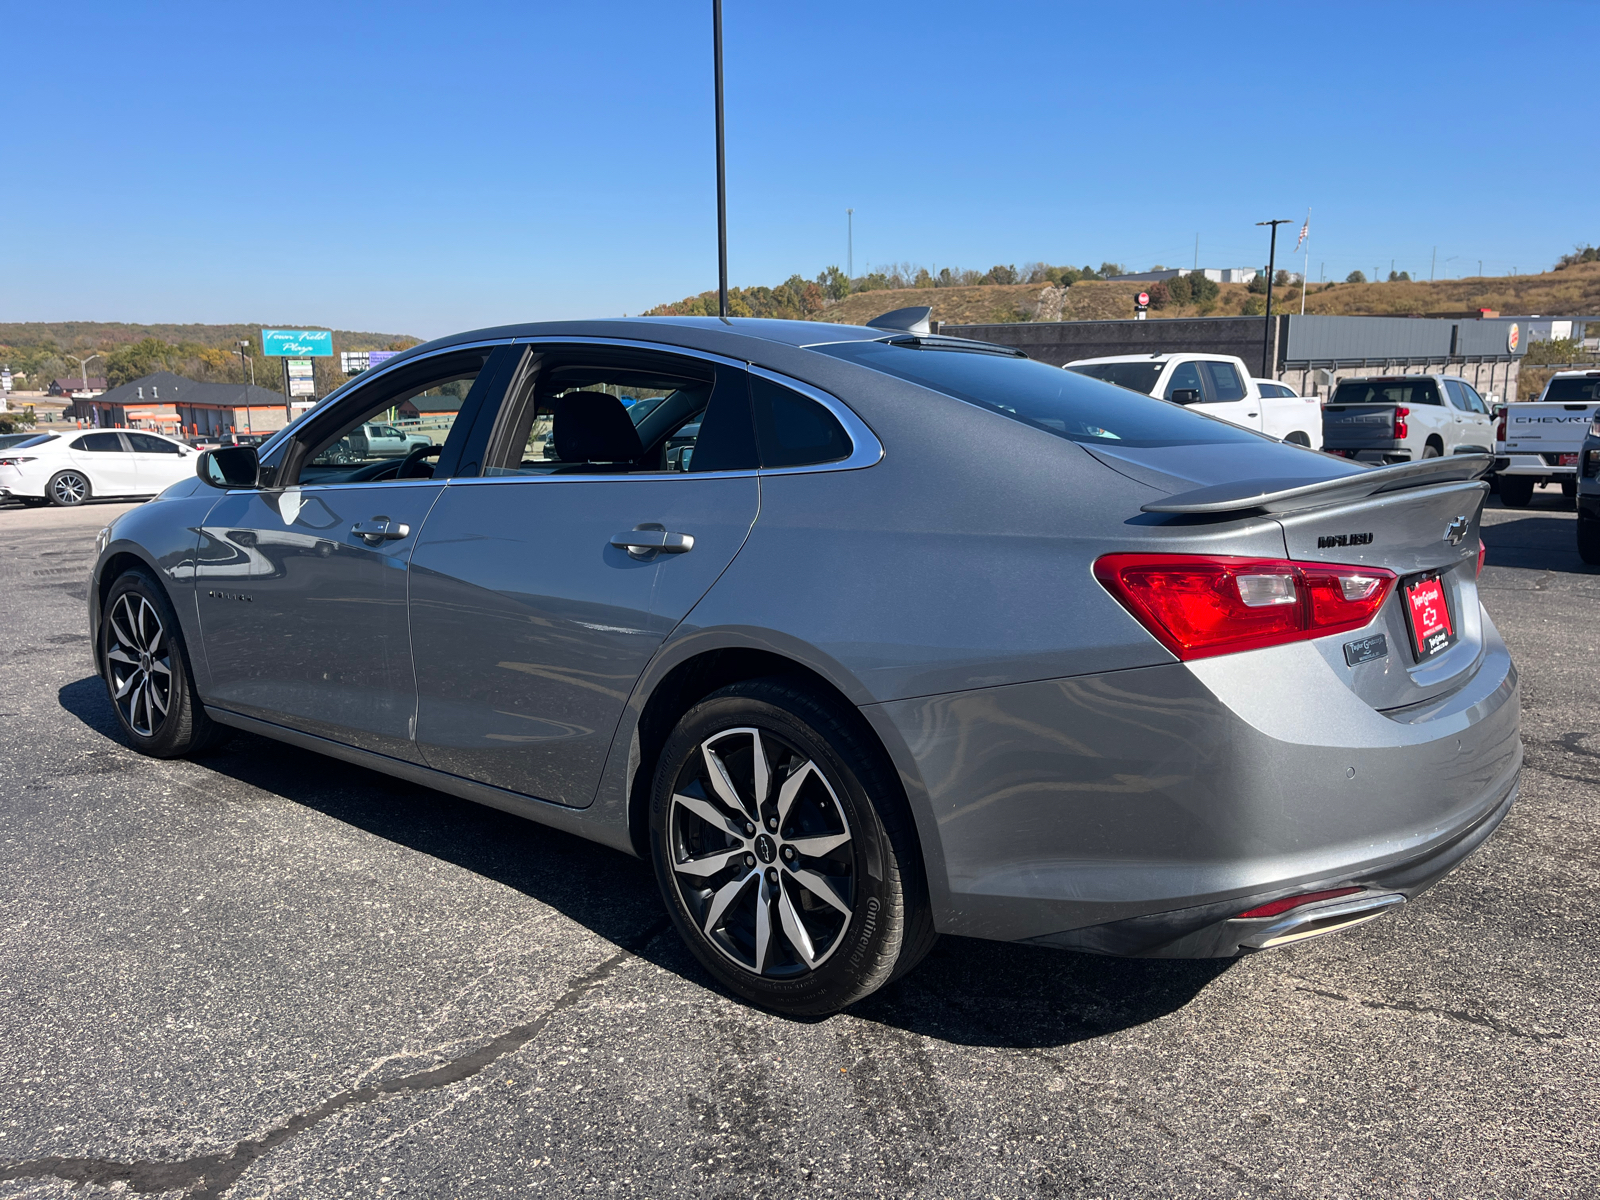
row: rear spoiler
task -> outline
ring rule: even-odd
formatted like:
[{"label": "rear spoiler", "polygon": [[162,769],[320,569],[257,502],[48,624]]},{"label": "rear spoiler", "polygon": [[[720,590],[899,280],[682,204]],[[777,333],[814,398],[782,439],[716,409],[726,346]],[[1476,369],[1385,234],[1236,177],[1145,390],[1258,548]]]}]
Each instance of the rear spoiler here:
[{"label": "rear spoiler", "polygon": [[1219,484],[1184,493],[1142,506],[1142,511],[1153,513],[1203,514],[1238,513],[1255,510],[1282,513],[1358,500],[1383,493],[1449,482],[1478,480],[1491,468],[1494,458],[1487,454],[1463,454],[1371,468],[1352,475],[1306,484],[1294,479],[1256,479]]}]

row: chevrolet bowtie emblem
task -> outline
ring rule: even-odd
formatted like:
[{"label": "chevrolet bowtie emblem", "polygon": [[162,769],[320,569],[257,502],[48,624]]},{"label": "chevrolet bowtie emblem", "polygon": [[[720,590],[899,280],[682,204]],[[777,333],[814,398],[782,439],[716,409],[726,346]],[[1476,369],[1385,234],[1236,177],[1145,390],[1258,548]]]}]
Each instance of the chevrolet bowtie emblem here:
[{"label": "chevrolet bowtie emblem", "polygon": [[1444,538],[1453,546],[1458,546],[1466,536],[1470,523],[1467,517],[1458,515],[1448,526]]}]

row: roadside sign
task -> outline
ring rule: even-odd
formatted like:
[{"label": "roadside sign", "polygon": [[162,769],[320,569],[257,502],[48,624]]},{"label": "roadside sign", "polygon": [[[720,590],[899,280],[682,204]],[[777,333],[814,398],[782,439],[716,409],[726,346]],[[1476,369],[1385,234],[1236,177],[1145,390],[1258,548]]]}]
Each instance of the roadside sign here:
[{"label": "roadside sign", "polygon": [[1509,353],[1515,353],[1518,348],[1520,341],[1520,331],[1518,323],[1513,323],[1508,327],[1507,334],[1507,349]]},{"label": "roadside sign", "polygon": [[315,385],[313,364],[310,359],[287,359],[286,363],[290,396],[315,396]]},{"label": "roadside sign", "polygon": [[303,356],[332,357],[332,331],[320,330],[284,330],[262,329],[262,352],[264,356]]},{"label": "roadside sign", "polygon": [[1137,302],[1140,307],[1145,307],[1149,305],[1150,299],[1148,292],[1140,292],[1137,297]]},{"label": "roadside sign", "polygon": [[375,368],[401,352],[395,351],[378,351],[344,351],[340,353],[342,371],[348,375],[359,373]]}]

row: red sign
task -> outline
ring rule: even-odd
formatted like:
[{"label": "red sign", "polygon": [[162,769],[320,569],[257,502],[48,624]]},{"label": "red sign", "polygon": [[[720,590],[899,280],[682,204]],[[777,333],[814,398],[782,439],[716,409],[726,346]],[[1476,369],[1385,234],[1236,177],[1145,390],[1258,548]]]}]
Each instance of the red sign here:
[{"label": "red sign", "polygon": [[1419,658],[1427,658],[1444,650],[1456,640],[1441,581],[1435,577],[1408,584],[1405,589],[1408,611],[1414,643]]},{"label": "red sign", "polygon": [[1141,292],[1138,294],[1137,301],[1139,306],[1144,307],[1148,306],[1150,298],[1148,292]]}]

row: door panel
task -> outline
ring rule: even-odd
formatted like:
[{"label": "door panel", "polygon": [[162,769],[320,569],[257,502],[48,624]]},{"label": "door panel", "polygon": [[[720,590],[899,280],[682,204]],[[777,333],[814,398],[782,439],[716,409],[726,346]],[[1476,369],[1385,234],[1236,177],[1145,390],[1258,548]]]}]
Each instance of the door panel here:
[{"label": "door panel", "polygon": [[[419,530],[445,485],[425,480],[228,493],[209,514],[202,529],[196,582],[202,634],[211,680],[206,702],[373,751],[414,761],[415,686],[409,644],[406,567]],[[386,520],[388,531],[363,537],[353,527]]]},{"label": "door panel", "polygon": [[73,463],[87,474],[95,495],[138,495],[140,487],[132,454],[118,432],[104,431],[84,434],[71,441],[69,448]]},{"label": "door panel", "polygon": [[182,452],[175,443],[148,434],[130,432],[125,435],[133,449],[132,457],[140,493],[157,494],[178,481],[194,474],[194,458]]},{"label": "door panel", "polygon": [[[759,483],[753,476],[671,474],[599,479],[568,476],[487,479],[453,484],[434,508],[411,561],[411,631],[418,685],[417,741],[428,766],[576,808],[591,804],[620,713],[638,677],[666,636],[706,592],[736,554],[758,513]],[[641,560],[610,543],[615,535],[651,524],[694,538],[692,550]]]}]

